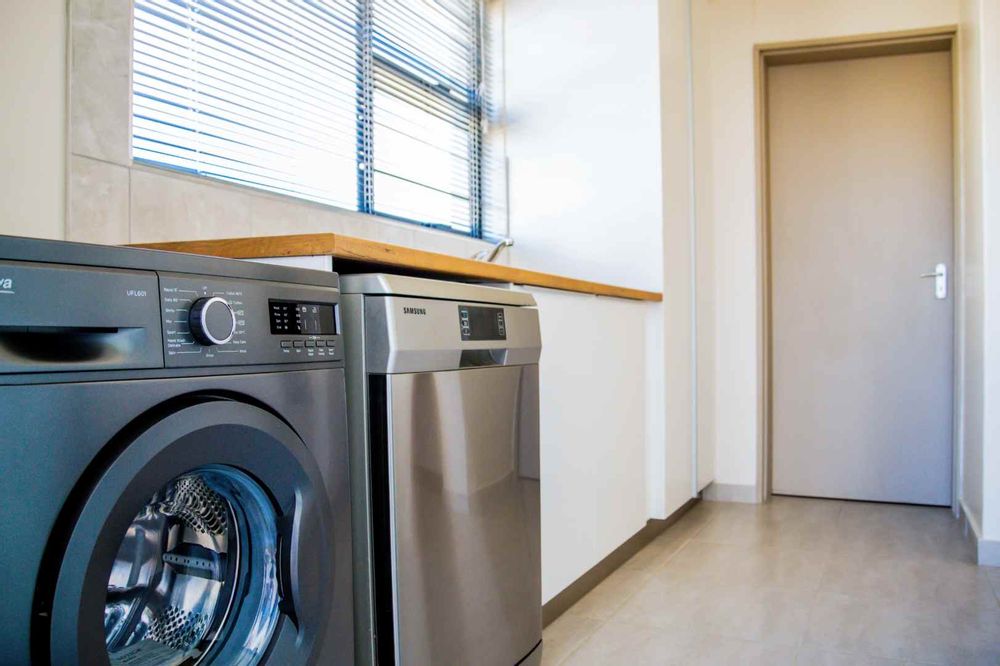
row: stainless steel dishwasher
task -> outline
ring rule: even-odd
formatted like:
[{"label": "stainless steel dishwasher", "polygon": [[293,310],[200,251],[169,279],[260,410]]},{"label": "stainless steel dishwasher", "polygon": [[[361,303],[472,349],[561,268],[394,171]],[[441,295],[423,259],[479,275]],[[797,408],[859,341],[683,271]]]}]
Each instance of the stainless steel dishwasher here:
[{"label": "stainless steel dishwasher", "polygon": [[531,294],[507,289],[381,274],[342,276],[341,283],[350,419],[355,575],[356,651],[358,663],[504,666],[541,663],[538,367],[541,346],[537,311]]}]

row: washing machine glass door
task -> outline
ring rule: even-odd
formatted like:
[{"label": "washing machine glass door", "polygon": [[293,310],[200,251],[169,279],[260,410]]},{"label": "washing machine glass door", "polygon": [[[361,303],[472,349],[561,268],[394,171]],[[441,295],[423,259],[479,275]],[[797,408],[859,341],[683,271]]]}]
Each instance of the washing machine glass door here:
[{"label": "washing machine glass door", "polygon": [[245,639],[234,663],[255,664],[265,652],[280,616],[277,571],[278,536],[276,508],[259,483],[237,467],[210,465],[179,474],[151,496],[129,525],[115,559],[108,583],[104,614],[105,639],[111,664],[161,663],[173,664],[211,654],[213,646],[224,637],[239,608],[237,601],[252,592],[256,600],[245,611]]},{"label": "washing machine glass door", "polygon": [[46,632],[47,653],[39,661],[126,666],[216,664],[239,665],[305,663],[318,652],[329,616],[329,593],[335,567],[328,496],[314,457],[297,435],[283,420],[260,408],[231,400],[206,398],[136,424],[109,446],[107,463],[79,483],[63,517],[66,536],[49,543],[49,556],[60,563],[53,587],[40,590],[35,634]]}]

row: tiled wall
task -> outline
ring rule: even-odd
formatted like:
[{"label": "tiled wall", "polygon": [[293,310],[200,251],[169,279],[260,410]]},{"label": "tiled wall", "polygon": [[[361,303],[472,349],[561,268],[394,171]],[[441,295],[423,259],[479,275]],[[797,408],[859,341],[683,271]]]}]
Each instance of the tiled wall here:
[{"label": "tiled wall", "polygon": [[470,256],[487,245],[482,241],[251,189],[131,163],[131,0],[70,0],[70,105],[67,239],[112,244],[304,233],[335,232],[460,256]]}]

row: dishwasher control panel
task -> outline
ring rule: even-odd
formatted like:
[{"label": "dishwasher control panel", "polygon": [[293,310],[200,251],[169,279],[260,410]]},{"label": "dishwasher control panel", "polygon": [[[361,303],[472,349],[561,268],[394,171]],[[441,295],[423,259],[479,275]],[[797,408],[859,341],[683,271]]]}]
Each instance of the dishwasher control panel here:
[{"label": "dishwasher control panel", "polygon": [[165,367],[190,367],[333,361],[342,359],[338,314],[339,290],[326,287],[314,287],[280,283],[170,274],[160,274],[160,289]]},{"label": "dishwasher control panel", "polygon": [[463,304],[458,306],[461,340],[469,341],[507,340],[505,318],[503,308],[467,305]]}]

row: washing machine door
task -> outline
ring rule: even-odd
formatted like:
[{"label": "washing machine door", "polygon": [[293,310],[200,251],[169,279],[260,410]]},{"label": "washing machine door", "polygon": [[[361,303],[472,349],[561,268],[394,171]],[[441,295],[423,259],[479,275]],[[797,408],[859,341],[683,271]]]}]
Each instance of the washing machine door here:
[{"label": "washing machine door", "polygon": [[74,493],[67,506],[76,513],[63,523],[66,534],[49,552],[53,581],[48,614],[43,607],[34,633],[47,646],[52,664],[152,665],[211,664],[239,665],[308,663],[314,660],[330,614],[327,594],[335,565],[329,530],[331,518],[320,473],[304,443],[286,423],[263,408],[228,399],[204,398],[168,409],[129,430],[108,446],[108,458]]}]

